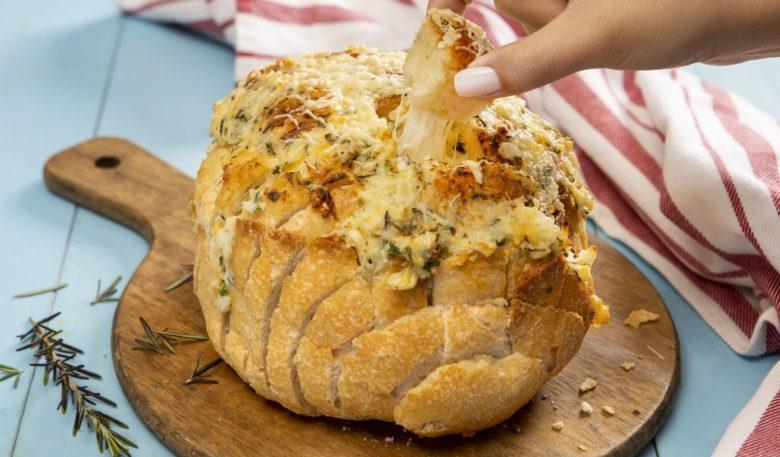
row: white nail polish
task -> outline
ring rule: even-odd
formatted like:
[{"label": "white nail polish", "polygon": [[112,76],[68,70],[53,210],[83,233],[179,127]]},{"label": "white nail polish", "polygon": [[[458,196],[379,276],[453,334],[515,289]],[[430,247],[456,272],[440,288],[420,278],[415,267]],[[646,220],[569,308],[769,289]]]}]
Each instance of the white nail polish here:
[{"label": "white nail polish", "polygon": [[479,66],[464,69],[457,73],[454,78],[454,84],[456,92],[463,97],[475,97],[487,95],[497,92],[501,89],[501,84],[497,73],[490,67]]}]

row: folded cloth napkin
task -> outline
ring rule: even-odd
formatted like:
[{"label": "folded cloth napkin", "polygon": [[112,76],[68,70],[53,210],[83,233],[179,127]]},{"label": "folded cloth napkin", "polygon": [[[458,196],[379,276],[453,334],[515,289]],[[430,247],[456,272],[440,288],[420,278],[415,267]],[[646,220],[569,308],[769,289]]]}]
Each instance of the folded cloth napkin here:
[{"label": "folded cloth napkin", "polygon": [[[584,176],[598,202],[591,216],[606,233],[623,241],[656,267],[737,353],[752,356],[780,351],[780,244],[775,240],[780,231],[780,128],[777,121],[743,99],[678,70],[644,71],[588,70],[523,95],[529,107],[551,121],[575,141]],[[233,45],[236,51],[235,77],[241,81],[251,70],[281,57],[342,48],[350,44],[362,44],[400,50],[409,47],[424,13],[426,0],[117,0],[126,12],[151,19],[185,25]],[[776,366],[751,402],[730,427],[716,451],[717,455],[780,455],[780,369]],[[466,17],[483,27],[495,45],[504,45],[525,35],[520,24],[498,15],[491,0],[476,0],[466,11]]]}]

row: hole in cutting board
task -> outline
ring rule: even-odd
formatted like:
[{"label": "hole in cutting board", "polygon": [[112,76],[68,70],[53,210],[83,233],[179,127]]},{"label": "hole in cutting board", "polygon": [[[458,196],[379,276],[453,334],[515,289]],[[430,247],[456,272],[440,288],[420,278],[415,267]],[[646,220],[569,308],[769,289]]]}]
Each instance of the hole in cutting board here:
[{"label": "hole in cutting board", "polygon": [[120,163],[120,159],[116,157],[112,156],[103,156],[96,159],[94,163],[96,167],[101,168],[113,168],[117,167]]}]

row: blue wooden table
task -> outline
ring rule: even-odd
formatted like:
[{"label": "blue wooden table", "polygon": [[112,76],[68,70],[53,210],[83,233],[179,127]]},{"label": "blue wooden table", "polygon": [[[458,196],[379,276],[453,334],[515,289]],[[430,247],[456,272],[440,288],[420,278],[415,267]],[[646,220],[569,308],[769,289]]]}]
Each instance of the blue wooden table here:
[{"label": "blue wooden table", "polygon": [[[99,277],[106,283],[118,275],[128,279],[145,254],[147,245],[141,237],[123,227],[48,193],[41,178],[45,160],[56,151],[96,135],[115,135],[127,137],[193,176],[204,155],[211,104],[232,89],[232,52],[228,48],[184,31],[124,17],[109,0],[40,0],[33,2],[3,0],[0,18],[0,168],[0,292],[2,311],[0,322],[0,363],[25,369],[17,390],[8,382],[0,384],[0,456],[80,456],[97,454],[90,432],[71,438],[72,416],[57,414],[58,389],[42,386],[40,371],[27,366],[31,354],[15,352],[15,335],[25,330],[27,316],[42,317],[54,311],[63,311],[57,322],[71,343],[85,349],[84,363],[104,376],[90,385],[119,404],[113,414],[131,427],[128,433],[141,447],[134,455],[151,456],[171,454],[135,416],[116,381],[110,356],[110,332],[114,303],[90,304]],[[642,457],[708,456],[729,422],[747,401],[778,357],[750,359],[737,356],[697,315],[664,278],[619,242],[614,244],[643,270],[664,296],[677,327],[682,349],[682,379],[671,415],[654,441],[641,453]],[[725,68],[694,66],[689,71],[739,93],[780,119],[780,58]],[[62,292],[21,300],[10,300],[12,294],[59,283],[69,283]]]}]

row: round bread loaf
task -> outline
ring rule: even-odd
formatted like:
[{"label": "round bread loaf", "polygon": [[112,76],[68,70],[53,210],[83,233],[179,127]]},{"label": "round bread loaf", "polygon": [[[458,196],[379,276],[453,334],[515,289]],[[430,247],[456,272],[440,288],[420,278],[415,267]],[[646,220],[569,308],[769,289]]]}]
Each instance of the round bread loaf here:
[{"label": "round bread loaf", "polygon": [[[451,75],[486,50],[483,32],[450,12],[435,12],[427,18],[416,43],[427,40],[427,56],[414,48],[404,70],[405,53],[354,47],[341,51],[284,59],[253,73],[216,106],[210,133],[214,140],[198,174],[192,202],[192,220],[197,237],[195,286],[211,341],[222,358],[262,396],[300,414],[390,421],[424,437],[473,432],[503,421],[530,400],[543,383],[562,369],[577,351],[589,325],[603,323],[609,314],[594,292],[590,269],[596,249],[588,246],[583,222],[593,202],[580,177],[571,141],[527,109],[519,97],[460,105],[452,92],[441,97],[472,112],[421,126],[410,122],[431,116],[414,112],[433,100],[420,84],[451,86]],[[416,76],[408,88],[415,61],[430,64],[452,58],[441,82]],[[403,136],[419,142],[401,147]]]}]

